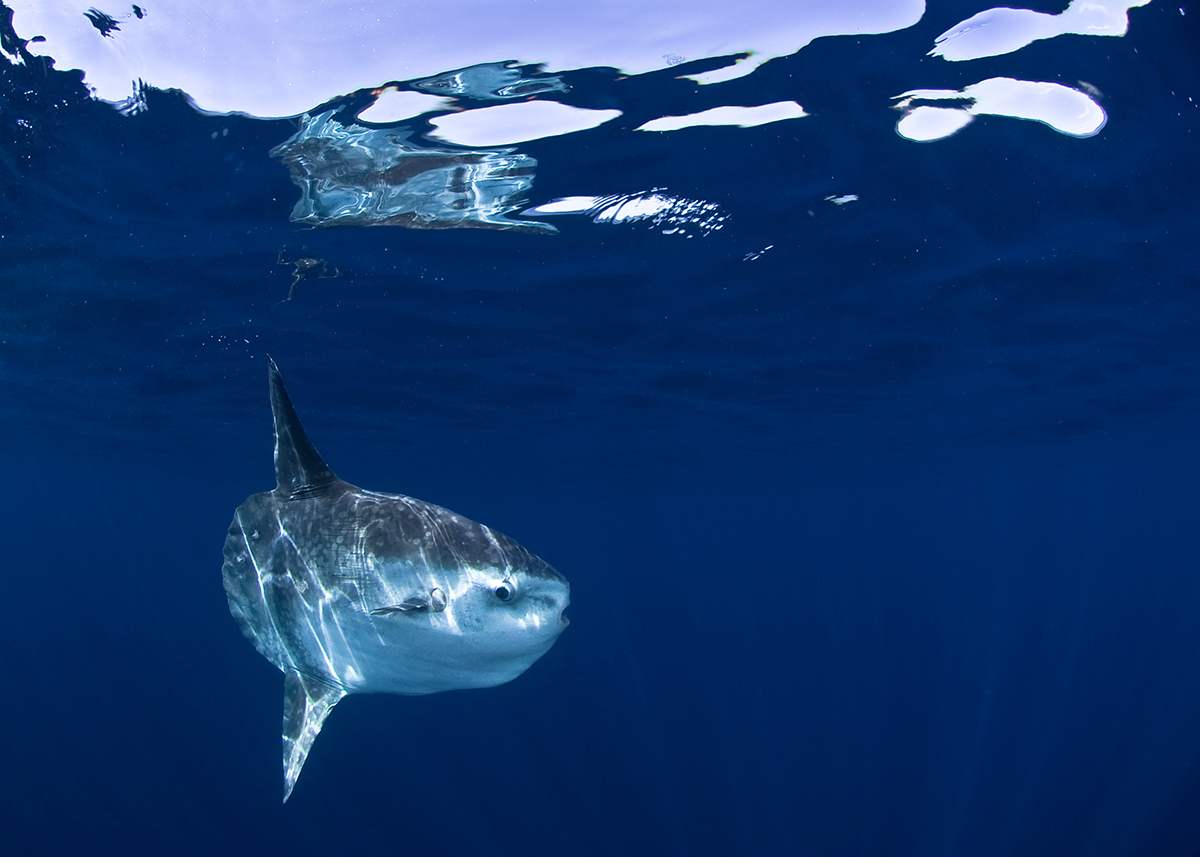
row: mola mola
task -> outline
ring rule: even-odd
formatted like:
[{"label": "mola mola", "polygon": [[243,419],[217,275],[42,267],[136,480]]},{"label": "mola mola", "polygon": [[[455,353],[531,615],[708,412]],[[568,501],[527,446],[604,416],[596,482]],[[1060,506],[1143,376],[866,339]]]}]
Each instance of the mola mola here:
[{"label": "mola mola", "polygon": [[270,393],[274,419],[277,488],[251,496],[237,509],[224,546],[223,581],[232,615],[259,652],[284,672],[283,756],[286,803],[315,739],[332,707],[349,693],[419,694],[500,685],[520,675],[551,647],[569,621],[562,615],[569,602],[569,584],[557,571],[503,534],[438,506],[409,497],[362,490],[337,478],[325,464],[303,430],[274,361],[269,362]]}]

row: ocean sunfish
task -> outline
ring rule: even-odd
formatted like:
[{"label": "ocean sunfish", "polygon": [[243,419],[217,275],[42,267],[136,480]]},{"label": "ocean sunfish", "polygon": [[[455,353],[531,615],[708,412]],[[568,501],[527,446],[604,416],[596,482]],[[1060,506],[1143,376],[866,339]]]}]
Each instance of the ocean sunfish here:
[{"label": "ocean sunfish", "polygon": [[545,654],[568,624],[569,584],[558,572],[505,535],[441,507],[409,497],[362,490],[337,478],[322,460],[303,429],[274,362],[269,362],[270,393],[274,420],[277,488],[250,496],[236,511],[224,545],[223,579],[232,615],[257,650],[285,673],[283,735],[284,801],[289,797],[313,743],[333,705],[350,693],[425,694],[448,690],[497,686],[518,676]]}]

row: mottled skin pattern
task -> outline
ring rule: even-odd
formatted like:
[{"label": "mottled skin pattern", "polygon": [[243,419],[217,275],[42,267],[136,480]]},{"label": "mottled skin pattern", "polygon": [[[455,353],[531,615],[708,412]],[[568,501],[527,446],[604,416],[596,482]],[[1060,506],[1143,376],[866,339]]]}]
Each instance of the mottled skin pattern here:
[{"label": "mottled skin pattern", "polygon": [[[234,617],[261,653],[282,670],[290,668],[346,689],[415,694],[463,687],[461,674],[409,675],[410,664],[383,652],[384,670],[367,673],[371,649],[420,643],[418,631],[445,624],[445,611],[417,610],[403,616],[370,614],[437,589],[466,598],[479,589],[480,608],[455,616],[463,634],[500,612],[507,619],[537,623],[540,613],[562,609],[560,594],[566,583],[551,567],[502,534],[441,507],[410,498],[364,491],[343,482],[320,496],[291,499],[272,492],[253,495],[236,511],[225,546],[225,585]],[[524,598],[515,606],[500,601],[491,591],[506,580],[512,580]],[[489,686],[515,677],[515,673],[496,682],[485,672],[473,686]],[[514,632],[512,643],[523,651],[530,642]]]},{"label": "mottled skin pattern", "polygon": [[224,581],[232,615],[261,654],[285,672],[284,764],[286,800],[328,711],[347,693],[362,692],[416,694],[500,684],[517,676],[549,649],[568,622],[561,614],[569,601],[569,585],[554,569],[506,536],[441,507],[411,498],[362,490],[333,476],[307,439],[272,362],[271,385],[276,428],[276,465],[279,485],[274,491],[252,495],[237,509],[225,543]]}]

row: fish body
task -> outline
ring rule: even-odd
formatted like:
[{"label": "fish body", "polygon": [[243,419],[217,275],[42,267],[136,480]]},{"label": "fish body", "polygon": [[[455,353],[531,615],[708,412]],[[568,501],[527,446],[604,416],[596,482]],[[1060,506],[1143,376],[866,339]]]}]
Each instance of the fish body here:
[{"label": "fish body", "polygon": [[420,694],[499,685],[517,677],[548,650],[565,627],[570,585],[556,570],[505,535],[437,505],[409,497],[364,490],[337,478],[307,438],[272,360],[269,371],[276,440],[276,489],[250,496],[236,511],[225,542],[223,576],[230,610],[248,640],[285,674],[284,750],[285,802],[331,707],[350,693]]}]

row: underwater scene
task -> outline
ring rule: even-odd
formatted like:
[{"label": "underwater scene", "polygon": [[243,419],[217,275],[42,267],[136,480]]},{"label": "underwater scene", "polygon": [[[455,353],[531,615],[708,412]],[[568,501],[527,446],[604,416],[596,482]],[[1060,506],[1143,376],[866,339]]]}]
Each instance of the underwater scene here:
[{"label": "underwater scene", "polygon": [[0,643],[9,674],[0,711],[0,810],[8,854],[725,855],[852,857],[1182,857],[1200,856],[1200,7],[1145,0],[1049,0],[1010,8],[963,0],[658,0],[363,2],[276,0],[91,5],[63,0],[1,0],[0,14],[0,528],[5,542]]}]

